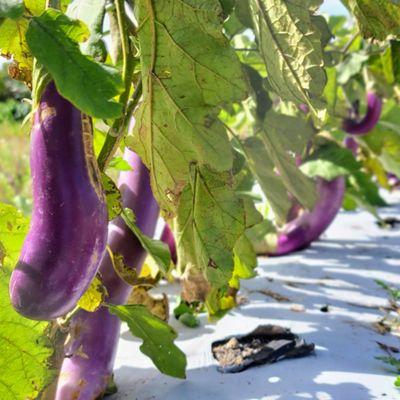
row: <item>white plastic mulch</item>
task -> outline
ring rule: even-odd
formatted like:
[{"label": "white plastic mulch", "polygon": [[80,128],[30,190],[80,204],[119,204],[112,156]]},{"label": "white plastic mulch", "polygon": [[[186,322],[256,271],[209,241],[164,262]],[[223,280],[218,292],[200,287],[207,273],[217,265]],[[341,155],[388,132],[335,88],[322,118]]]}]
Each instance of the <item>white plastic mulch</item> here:
[{"label": "white plastic mulch", "polygon": [[[375,341],[400,347],[400,338],[389,335],[382,336],[371,326],[382,314],[378,307],[387,305],[387,295],[375,282],[375,278],[400,286],[400,226],[391,230],[383,230],[378,228],[373,217],[364,212],[351,213],[341,213],[321,240],[305,251],[281,258],[260,258],[259,277],[244,283],[242,293],[250,301],[232,312],[216,325],[208,323],[205,317],[201,319],[201,328],[191,329],[183,326],[172,318],[170,322],[179,332],[178,346],[188,355],[188,375],[185,381],[162,376],[139,350],[140,342],[129,334],[127,327],[123,326],[115,370],[116,382],[120,391],[109,399],[150,400],[205,400],[296,399],[341,400],[400,399],[400,390],[395,388],[393,384],[395,378],[383,363],[374,357],[384,355]],[[238,374],[222,374],[218,372],[209,347],[213,341],[233,334],[246,333],[259,325],[269,323],[283,325],[316,345],[316,354],[312,356],[253,368]],[[279,302],[257,290],[269,290],[288,297],[290,302]],[[400,216],[400,205],[382,210],[382,216]],[[165,288],[174,302],[178,288]],[[329,312],[320,312],[321,306],[329,305]]]}]

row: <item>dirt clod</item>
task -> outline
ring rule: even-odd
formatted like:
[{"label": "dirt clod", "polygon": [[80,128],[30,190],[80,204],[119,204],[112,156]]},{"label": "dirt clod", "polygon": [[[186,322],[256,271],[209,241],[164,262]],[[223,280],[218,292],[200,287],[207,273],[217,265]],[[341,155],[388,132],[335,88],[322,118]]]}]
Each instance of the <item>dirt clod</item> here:
[{"label": "dirt clod", "polygon": [[218,361],[219,365],[218,370],[223,373],[233,373],[242,371],[250,367],[262,364],[272,363],[287,358],[303,357],[313,352],[315,347],[313,343],[309,344],[289,330],[279,326],[273,325],[264,325],[259,327],[247,335],[231,337],[223,340],[212,343],[212,351],[214,358]]}]

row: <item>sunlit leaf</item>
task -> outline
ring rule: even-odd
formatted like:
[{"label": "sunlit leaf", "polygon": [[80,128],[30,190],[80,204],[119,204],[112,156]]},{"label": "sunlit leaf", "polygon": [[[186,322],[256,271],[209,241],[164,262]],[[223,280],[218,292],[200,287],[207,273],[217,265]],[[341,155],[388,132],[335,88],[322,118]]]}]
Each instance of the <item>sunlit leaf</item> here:
[{"label": "sunlit leaf", "polygon": [[184,354],[174,343],[177,335],[173,328],[165,322],[151,314],[146,307],[139,305],[130,305],[120,306],[108,305],[109,309],[111,313],[116,315],[122,320],[128,323],[129,329],[133,335],[143,340],[143,344],[140,346],[140,350],[152,360],[155,365],[162,373],[179,378],[186,378],[186,358]]}]

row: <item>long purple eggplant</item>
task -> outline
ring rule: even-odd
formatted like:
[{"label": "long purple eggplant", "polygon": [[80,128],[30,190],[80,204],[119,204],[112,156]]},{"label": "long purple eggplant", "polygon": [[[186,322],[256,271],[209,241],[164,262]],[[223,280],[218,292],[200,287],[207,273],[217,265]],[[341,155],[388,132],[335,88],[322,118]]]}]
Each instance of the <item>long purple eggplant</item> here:
[{"label": "long purple eggplant", "polygon": [[[110,314],[105,306],[93,313],[81,311],[73,318],[71,325],[71,339],[65,349],[66,355],[61,370],[55,400],[94,400],[103,394],[112,376],[115,357],[119,338],[120,322],[116,316]],[[123,172],[120,176],[119,185],[122,195],[124,207],[129,207],[135,212],[137,225],[144,233],[150,236],[154,234],[155,228],[159,213],[159,209],[151,191],[148,171],[136,154],[126,149],[124,157],[132,167],[132,171]],[[140,271],[146,255],[144,250],[137,239],[121,219],[119,218],[110,223],[108,243],[112,251],[122,255],[126,264]],[[103,282],[108,290],[109,296],[106,302],[114,304],[124,304],[133,288],[123,282],[115,272],[107,252],[102,259],[100,270]]]},{"label": "long purple eggplant", "polygon": [[381,98],[372,92],[368,92],[367,97],[367,111],[365,116],[360,120],[349,118],[344,120],[342,126],[345,132],[352,135],[363,135],[369,133],[375,127],[379,120],[381,115],[383,102]]},{"label": "long purple eggplant", "polygon": [[93,152],[91,119],[84,115],[57,92],[54,83],[50,83],[45,90],[35,113],[31,135],[31,170],[33,186],[33,211],[30,229],[24,243],[20,258],[11,278],[10,285],[10,294],[13,306],[21,314],[31,319],[44,320],[57,318],[72,310],[81,296],[85,292],[98,269],[106,244],[108,219],[105,199],[100,181],[100,175]]},{"label": "long purple eggplant", "polygon": [[304,211],[301,215],[287,223],[278,233],[278,242],[275,250],[269,253],[270,256],[282,256],[308,247],[313,241],[317,240],[320,236],[328,227],[334,219],[342,204],[345,188],[345,179],[341,176],[331,181],[327,181],[321,178],[317,179],[317,190],[319,194],[319,198],[312,211]]}]

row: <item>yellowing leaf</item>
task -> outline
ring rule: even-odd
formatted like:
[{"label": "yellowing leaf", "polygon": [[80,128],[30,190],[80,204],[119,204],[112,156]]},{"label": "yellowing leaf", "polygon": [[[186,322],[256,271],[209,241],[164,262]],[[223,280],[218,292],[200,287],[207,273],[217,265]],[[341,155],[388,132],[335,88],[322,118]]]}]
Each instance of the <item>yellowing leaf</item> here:
[{"label": "yellowing leaf", "polygon": [[95,277],[91,283],[88,289],[80,299],[78,303],[79,307],[89,312],[95,312],[102,304],[108,296],[107,290],[103,284],[99,277]]},{"label": "yellowing leaf", "polygon": [[0,243],[2,243],[3,253],[4,256],[2,266],[6,266],[10,268],[13,268],[18,259],[19,253],[21,248],[29,226],[29,220],[25,217],[17,210],[13,206],[1,203],[0,204]]},{"label": "yellowing leaf", "polygon": [[106,198],[108,212],[108,216],[109,220],[112,220],[121,214],[122,210],[122,199],[121,194],[117,186],[109,176],[102,172],[102,182]]},{"label": "yellowing leaf", "polygon": [[8,58],[11,58],[17,62],[20,69],[23,70],[32,70],[32,57],[28,46],[25,37],[28,27],[28,20],[21,18],[16,20],[7,19],[1,22],[0,23],[0,54]]}]

